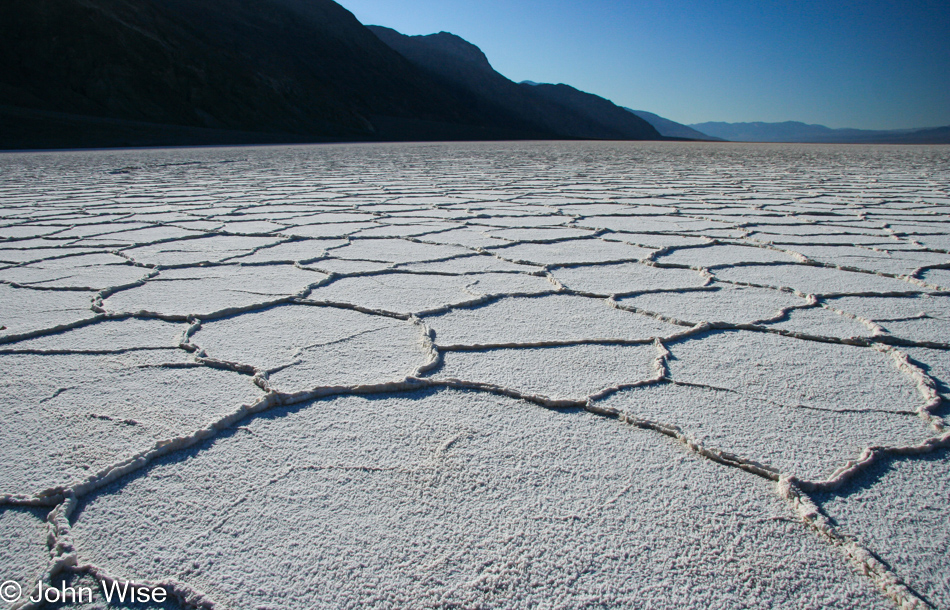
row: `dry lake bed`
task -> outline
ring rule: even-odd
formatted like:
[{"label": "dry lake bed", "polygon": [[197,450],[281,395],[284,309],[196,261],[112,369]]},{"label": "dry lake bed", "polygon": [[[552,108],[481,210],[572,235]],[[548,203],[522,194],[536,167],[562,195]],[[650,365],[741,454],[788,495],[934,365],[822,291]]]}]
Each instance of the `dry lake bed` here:
[{"label": "dry lake bed", "polygon": [[[335,608],[950,608],[950,389],[950,147],[763,145],[659,143],[481,143],[101,151],[0,154],[0,608],[41,607],[28,600],[69,587],[88,596],[49,608],[216,608],[233,610]],[[105,595],[133,582],[149,599],[131,607]]]}]

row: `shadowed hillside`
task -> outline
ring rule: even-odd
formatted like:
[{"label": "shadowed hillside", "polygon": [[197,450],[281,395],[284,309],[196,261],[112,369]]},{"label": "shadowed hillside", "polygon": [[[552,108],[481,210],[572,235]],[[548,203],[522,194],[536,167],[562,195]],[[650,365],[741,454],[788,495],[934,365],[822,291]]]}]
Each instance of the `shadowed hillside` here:
[{"label": "shadowed hillside", "polygon": [[527,123],[540,129],[568,137],[590,139],[663,139],[650,124],[601,97],[580,91],[566,85],[535,85],[515,83],[494,70],[481,50],[458,36],[445,32],[424,36],[407,36],[389,28],[378,26],[368,26],[380,39],[482,111],[499,116],[504,125]]},{"label": "shadowed hillside", "polygon": [[[30,132],[48,130],[51,121],[60,127],[35,144],[56,146],[214,142],[247,140],[246,132],[265,134],[248,141],[548,138],[560,135],[517,121],[498,122],[498,118],[465,101],[388,47],[337,3],[320,0],[6,0],[0,9],[0,147],[30,146]],[[137,122],[125,133],[115,120]]]}]

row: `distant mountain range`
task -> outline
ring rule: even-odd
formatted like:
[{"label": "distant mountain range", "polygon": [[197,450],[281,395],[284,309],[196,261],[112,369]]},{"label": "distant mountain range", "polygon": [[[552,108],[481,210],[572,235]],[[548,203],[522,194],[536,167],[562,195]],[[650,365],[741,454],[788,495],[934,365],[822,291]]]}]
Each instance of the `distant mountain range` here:
[{"label": "distant mountain range", "polygon": [[925,129],[889,130],[835,129],[820,125],[789,121],[776,123],[755,122],[743,123],[708,122],[688,126],[703,133],[730,141],[745,142],[799,142],[822,143],[852,143],[933,144],[950,143],[950,126]]},{"label": "distant mountain range", "polygon": [[12,0],[0,3],[0,148],[23,148],[263,142],[508,139],[662,139],[649,123],[600,98],[562,85],[518,86],[494,71],[480,49],[448,33],[412,38],[382,28],[368,29],[332,0]]},{"label": "distant mountain range", "polygon": [[708,135],[698,130],[683,124],[662,117],[650,112],[625,108],[627,110],[645,120],[655,127],[661,135],[669,137],[705,141],[723,141],[724,139]]}]

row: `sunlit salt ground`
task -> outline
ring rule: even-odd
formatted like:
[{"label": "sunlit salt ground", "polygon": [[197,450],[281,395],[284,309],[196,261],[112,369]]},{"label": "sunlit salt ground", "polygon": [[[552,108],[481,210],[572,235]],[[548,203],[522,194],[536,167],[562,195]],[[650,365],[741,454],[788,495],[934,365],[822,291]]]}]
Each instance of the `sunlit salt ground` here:
[{"label": "sunlit salt ground", "polygon": [[[944,418],[950,366],[950,147],[862,147],[689,144],[497,144],[332,146],[0,155],[0,581],[15,581],[27,596],[39,581],[93,586],[101,578],[163,587],[177,598],[163,608],[299,609],[316,608],[950,608],[950,443]],[[86,608],[112,607],[98,594]]]}]

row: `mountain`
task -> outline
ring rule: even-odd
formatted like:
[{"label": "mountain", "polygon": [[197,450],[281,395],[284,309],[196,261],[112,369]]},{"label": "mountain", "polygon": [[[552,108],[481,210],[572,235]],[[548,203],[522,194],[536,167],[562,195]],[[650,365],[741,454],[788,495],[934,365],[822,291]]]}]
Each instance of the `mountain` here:
[{"label": "mountain", "polygon": [[[599,116],[542,98],[496,74],[480,49],[449,33],[426,38],[432,56],[425,63],[393,48],[333,0],[5,0],[0,3],[0,148],[135,146],[324,141],[603,138],[637,139],[661,137],[649,124],[618,120],[616,107],[600,97],[606,114]],[[473,88],[491,93],[474,95]]]},{"label": "mountain", "polygon": [[6,0],[0,7],[0,101],[5,106],[88,116],[199,128],[310,135],[331,138],[385,136],[400,119],[482,127],[489,125],[372,35],[349,12],[330,0]]},{"label": "mountain", "polygon": [[381,40],[418,67],[484,113],[496,116],[502,125],[529,124],[537,129],[569,138],[600,139],[662,139],[661,135],[648,123],[601,97],[580,91],[566,85],[535,85],[515,83],[494,70],[481,50],[458,36],[445,32],[423,36],[408,36],[381,26],[368,26]]},{"label": "mountain", "polygon": [[777,123],[754,122],[746,123],[709,122],[689,125],[693,128],[713,136],[733,141],[758,142],[801,142],[824,143],[912,143],[929,144],[950,143],[950,126],[924,129],[888,130],[835,129],[820,125],[789,121]]},{"label": "mountain", "polygon": [[438,81],[386,45],[342,7],[330,0],[4,0],[0,5],[0,148],[361,140],[561,138],[561,134],[518,120],[499,121],[493,110],[481,108]]},{"label": "mountain", "polygon": [[625,108],[625,109],[650,123],[662,136],[694,140],[717,141],[723,141],[723,139],[708,135],[690,127],[662,117],[650,112]]}]

